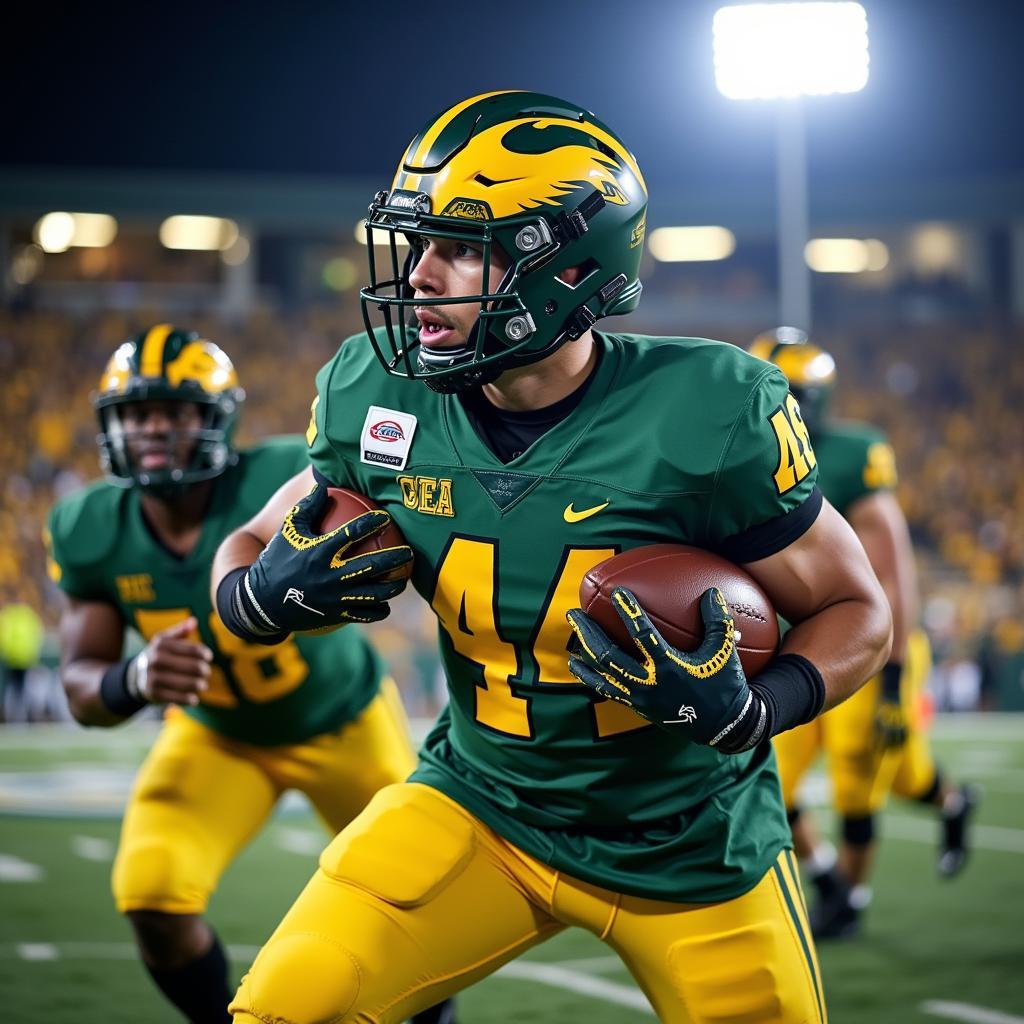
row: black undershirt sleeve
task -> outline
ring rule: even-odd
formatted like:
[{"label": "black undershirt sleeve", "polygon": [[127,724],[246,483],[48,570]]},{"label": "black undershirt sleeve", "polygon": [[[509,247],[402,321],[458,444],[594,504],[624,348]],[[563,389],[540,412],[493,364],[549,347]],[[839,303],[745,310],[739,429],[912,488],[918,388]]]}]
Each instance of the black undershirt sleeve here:
[{"label": "black undershirt sleeve", "polygon": [[811,493],[801,505],[776,518],[757,525],[723,540],[716,545],[715,551],[736,564],[742,564],[757,561],[779,552],[801,537],[813,525],[821,510],[824,495],[816,485]]}]

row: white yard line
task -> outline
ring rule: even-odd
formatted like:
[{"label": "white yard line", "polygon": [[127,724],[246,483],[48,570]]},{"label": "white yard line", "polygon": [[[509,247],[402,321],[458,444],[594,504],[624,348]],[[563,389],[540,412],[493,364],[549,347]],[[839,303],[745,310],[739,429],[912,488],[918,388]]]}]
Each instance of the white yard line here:
[{"label": "white yard line", "polygon": [[[970,847],[974,849],[998,852],[1024,853],[1024,829],[1020,829],[983,825],[972,825],[970,831]],[[938,826],[936,821],[925,818],[886,814],[881,821],[880,827],[883,837],[930,843],[934,844],[937,840]]]},{"label": "white yard line", "polygon": [[600,978],[579,974],[555,964],[545,964],[532,961],[515,961],[502,968],[493,976],[538,982],[640,1011],[652,1016],[654,1012],[644,994],[634,987],[613,983]]},{"label": "white yard line", "polygon": [[[6,959],[12,956],[29,961],[51,961],[60,959],[79,960],[134,960],[139,956],[135,944],[120,942],[91,942],[69,941],[58,943],[26,943],[0,944],[0,959]],[[251,963],[261,948],[255,945],[232,945],[227,948],[231,958],[239,963]]]},{"label": "white yard line", "polygon": [[71,839],[72,852],[81,859],[97,862],[112,862],[114,854],[114,844],[106,839],[82,835],[74,835]]},{"label": "white yard line", "polygon": [[24,883],[39,882],[45,877],[45,873],[41,866],[21,859],[12,855],[0,853],[0,883]]},{"label": "white yard line", "polygon": [[1009,1014],[995,1010],[970,1004],[937,1000],[930,1000],[921,1004],[920,1010],[927,1015],[974,1024],[1024,1024],[1024,1017]]},{"label": "white yard line", "polygon": [[287,852],[307,856],[318,856],[330,840],[325,833],[317,831],[291,828],[279,828],[273,832],[273,842],[281,849]]},{"label": "white yard line", "polygon": [[56,945],[49,943],[24,943],[17,946],[17,952],[20,959],[28,961],[53,961],[59,959],[59,954]]},{"label": "white yard line", "polygon": [[[644,994],[632,985],[616,983],[585,973],[586,969],[603,970],[621,966],[621,961],[616,956],[603,956],[548,963],[533,961],[519,961],[508,964],[495,973],[497,977],[540,983],[653,1015],[653,1011]],[[0,946],[0,958],[15,957],[24,961],[49,962],[63,959],[78,960],[134,960],[138,956],[136,948],[132,943],[90,942],[71,941],[60,943],[20,943]],[[227,950],[235,963],[252,963],[261,947],[253,945],[230,945]]]},{"label": "white yard line", "polygon": [[[618,956],[612,955],[590,957],[558,961],[554,965],[570,970],[574,970],[582,972],[590,972],[601,973],[612,970],[625,969],[622,961]],[[544,961],[531,961],[525,961],[543,963]]]},{"label": "white yard line", "polygon": [[[64,751],[96,751],[149,745],[162,724],[155,717],[135,720],[115,730],[97,730],[89,734],[73,723],[0,724],[0,750],[38,749],[42,747],[56,747]],[[1024,713],[971,713],[967,714],[940,714],[936,716],[930,731],[936,738],[958,741],[977,741],[984,744],[996,740],[1016,740],[1024,745]],[[433,719],[414,718],[409,722],[415,735],[423,735],[433,724]]]},{"label": "white yard line", "polygon": [[944,713],[936,715],[930,731],[936,738],[945,739],[971,741],[976,740],[982,744],[995,740],[1016,740],[1024,744],[1024,714],[1008,712],[1006,713],[978,713],[956,714]]}]

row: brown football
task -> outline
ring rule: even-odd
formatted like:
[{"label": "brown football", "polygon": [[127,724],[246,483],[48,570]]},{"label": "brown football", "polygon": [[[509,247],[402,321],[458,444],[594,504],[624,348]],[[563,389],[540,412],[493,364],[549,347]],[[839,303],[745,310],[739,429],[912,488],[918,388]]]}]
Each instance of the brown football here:
[{"label": "brown football", "polygon": [[[368,498],[356,492],[342,488],[328,488],[329,504],[319,527],[319,533],[323,534],[341,526],[368,511],[380,508]],[[407,544],[404,537],[393,521],[386,529],[355,544],[345,552],[345,557],[366,554],[373,551]],[[412,572],[412,562],[409,562],[381,579],[397,579],[408,578]]]},{"label": "brown football", "polygon": [[581,608],[596,621],[614,641],[628,649],[635,649],[611,600],[611,593],[617,586],[630,590],[664,638],[677,649],[691,652],[701,644],[704,632],[699,605],[703,593],[711,587],[719,587],[733,615],[738,636],[737,646],[745,673],[750,679],[763,669],[776,652],[779,640],[779,630],[775,611],[761,587],[742,569],[721,557],[694,547],[672,544],[657,544],[633,549],[608,559],[589,571],[580,585]]}]

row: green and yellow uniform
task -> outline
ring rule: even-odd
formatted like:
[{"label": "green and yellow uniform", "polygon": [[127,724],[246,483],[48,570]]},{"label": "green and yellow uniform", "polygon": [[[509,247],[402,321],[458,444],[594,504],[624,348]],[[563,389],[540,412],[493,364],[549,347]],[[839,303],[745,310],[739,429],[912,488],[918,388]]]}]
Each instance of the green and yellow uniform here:
[{"label": "green and yellow uniform", "polygon": [[[836,810],[846,816],[861,817],[881,808],[897,776],[901,785],[918,785],[918,794],[934,776],[934,763],[919,727],[918,698],[930,669],[930,653],[925,633],[917,629],[909,640],[901,689],[911,736],[901,750],[883,751],[875,744],[874,725],[882,678],[875,675],[849,699],[808,724],[775,737],[774,741],[786,805],[793,808],[800,780],[821,750],[826,751]],[[845,518],[856,502],[872,494],[895,487],[897,480],[894,454],[883,433],[870,425],[850,422],[827,422],[814,433],[814,447],[818,458],[819,486],[825,496]]]},{"label": "green and yellow uniform", "polygon": [[65,592],[78,600],[111,604],[126,624],[146,639],[192,616],[199,624],[192,640],[204,642],[214,654],[209,684],[197,706],[173,710],[140,773],[126,815],[114,877],[119,909],[155,909],[181,913],[202,911],[224,867],[261,824],[284,788],[305,790],[333,833],[353,818],[377,789],[406,776],[414,763],[399,706],[392,693],[380,696],[382,664],[358,631],[350,630],[319,638],[291,638],[274,647],[250,646],[226,631],[211,606],[208,569],[220,541],[262,508],[278,487],[309,464],[302,438],[276,438],[239,454],[238,461],[216,478],[199,540],[188,556],[178,557],[157,540],[144,519],[140,491],[97,482],[57,503],[50,516],[51,575]]},{"label": "green and yellow uniform", "polygon": [[[436,613],[451,702],[427,740],[411,783],[388,789],[323,853],[320,870],[255,964],[235,1003],[241,1019],[311,1020],[350,1011],[389,1021],[480,976],[571,923],[591,929],[620,952],[665,1020],[760,1019],[822,1019],[822,1001],[770,745],[733,757],[672,737],[617,703],[600,700],[568,674],[566,609],[577,606],[580,581],[590,568],[622,550],[666,540],[694,544],[748,562],[782,549],[811,525],[820,507],[813,450],[782,373],[730,346],[700,339],[594,334],[601,359],[578,406],[517,457],[503,464],[478,435],[461,400],[382,373],[366,337],[352,338],[321,372],[308,438],[318,479],[365,493],[390,513],[415,553],[413,584]],[[298,956],[327,984],[295,994],[282,988]],[[411,954],[380,961],[379,900],[388,904],[396,931],[385,948]],[[456,937],[440,922],[478,920]],[[346,956],[372,987],[358,992]]]}]

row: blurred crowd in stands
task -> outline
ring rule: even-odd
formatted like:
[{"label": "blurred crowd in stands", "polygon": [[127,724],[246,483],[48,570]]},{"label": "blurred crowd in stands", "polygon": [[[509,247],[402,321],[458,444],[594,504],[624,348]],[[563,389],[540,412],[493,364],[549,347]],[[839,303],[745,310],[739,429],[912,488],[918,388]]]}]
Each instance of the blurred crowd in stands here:
[{"label": "blurred crowd in stands", "polygon": [[[935,690],[940,708],[1024,707],[1024,358],[1024,339],[993,331],[929,327],[902,332],[824,331],[814,339],[835,355],[840,379],[832,410],[844,418],[863,419],[883,427],[894,446],[900,471],[899,498],[907,514],[921,566],[922,616],[936,650]],[[0,607],[25,606],[37,612],[47,630],[42,658],[51,662],[60,597],[45,575],[42,535],[47,509],[56,499],[99,475],[95,441],[96,425],[89,398],[107,359],[121,340],[167,317],[142,311],[75,319],[65,313],[27,311],[0,313]],[[276,433],[305,431],[316,371],[355,328],[352,308],[327,311],[315,308],[288,320],[263,312],[232,323],[208,315],[175,320],[217,341],[234,360],[247,395],[239,438],[243,443]],[[400,679],[405,676],[411,712],[430,715],[440,701],[432,627],[415,597],[403,597],[394,618],[376,629]],[[0,663],[8,663],[0,631]],[[745,345],[750,338],[735,336],[727,339]],[[750,336],[771,325],[753,325]]]}]

